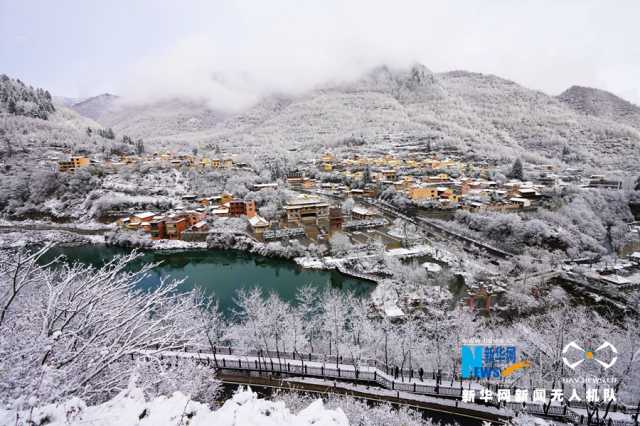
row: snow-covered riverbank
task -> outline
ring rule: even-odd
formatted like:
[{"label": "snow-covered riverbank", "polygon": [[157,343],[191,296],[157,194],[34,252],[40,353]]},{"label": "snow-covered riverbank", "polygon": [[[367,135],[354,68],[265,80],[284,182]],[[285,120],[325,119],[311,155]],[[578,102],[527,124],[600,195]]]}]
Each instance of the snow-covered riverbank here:
[{"label": "snow-covered riverbank", "polygon": [[0,218],[0,227],[8,227],[18,229],[43,230],[67,230],[73,232],[73,230],[84,233],[91,232],[102,233],[113,230],[116,228],[115,224],[107,224],[96,222],[83,222],[61,223],[39,220],[30,220],[13,221]]},{"label": "snow-covered riverbank", "polygon": [[97,244],[104,244],[104,236],[100,235],[85,235],[62,230],[21,230],[16,231],[0,233],[0,249],[12,248],[16,248],[47,243],[53,243],[64,246],[75,246]]}]

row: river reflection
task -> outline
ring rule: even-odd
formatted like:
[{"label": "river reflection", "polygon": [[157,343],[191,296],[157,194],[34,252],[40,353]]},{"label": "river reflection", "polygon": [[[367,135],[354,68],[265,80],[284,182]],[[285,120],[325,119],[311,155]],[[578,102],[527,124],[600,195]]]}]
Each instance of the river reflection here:
[{"label": "river reflection", "polygon": [[[223,313],[229,317],[235,306],[233,300],[236,291],[243,288],[247,289],[257,286],[267,292],[276,292],[283,300],[294,301],[297,288],[310,285],[319,289],[334,288],[352,292],[359,296],[368,295],[375,286],[369,282],[344,276],[336,271],[304,270],[291,261],[268,258],[235,251],[187,250],[172,250],[170,251],[145,251],[141,259],[132,268],[138,267],[142,264],[161,262],[160,266],[154,268],[152,274],[141,283],[143,287],[150,288],[158,284],[161,278],[186,279],[179,288],[186,291],[198,286],[208,294],[214,294]],[[128,253],[126,249],[103,246],[83,246],[81,247],[53,247],[42,261],[49,261],[59,255],[64,255],[68,261],[75,261],[99,267],[116,256]]]}]

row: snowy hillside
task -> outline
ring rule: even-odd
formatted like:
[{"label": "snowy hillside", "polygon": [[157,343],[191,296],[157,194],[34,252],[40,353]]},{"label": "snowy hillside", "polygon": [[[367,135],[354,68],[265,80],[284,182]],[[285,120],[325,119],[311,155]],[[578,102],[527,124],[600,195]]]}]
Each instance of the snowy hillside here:
[{"label": "snowy hillside", "polygon": [[98,121],[120,133],[171,146],[175,144],[199,145],[214,144],[230,147],[262,146],[280,142],[287,148],[315,149],[353,138],[364,139],[368,145],[383,145],[390,140],[421,145],[428,139],[441,146],[456,147],[469,153],[496,158],[512,158],[519,155],[534,161],[547,161],[560,158],[564,147],[568,147],[574,161],[611,169],[634,169],[640,151],[640,129],[628,126],[634,114],[623,114],[619,106],[609,106],[595,115],[586,115],[567,104],[564,98],[558,99],[495,76],[459,71],[434,74],[421,64],[408,69],[398,70],[382,67],[376,68],[356,81],[328,84],[298,96],[279,95],[267,98],[242,113],[227,115],[209,110],[205,103],[172,100],[150,105],[122,106],[105,114]]},{"label": "snowy hillside", "polygon": [[[111,99],[102,109],[95,108],[100,111],[97,121],[106,127],[110,127],[120,134],[126,134],[135,138],[161,137],[186,134],[216,127],[220,123],[227,117],[224,113],[213,111],[207,107],[204,102],[176,99],[167,100],[143,105],[126,103],[117,99]],[[77,106],[73,107],[78,111]]]},{"label": "snowy hillside", "polygon": [[70,108],[84,116],[98,121],[102,119],[105,113],[107,113],[113,106],[118,97],[107,93],[99,95],[72,104]]},{"label": "snowy hillside", "polygon": [[283,402],[276,402],[260,399],[250,389],[238,392],[219,409],[212,412],[206,405],[191,400],[179,391],[168,397],[160,397],[147,401],[141,391],[135,388],[124,391],[111,400],[96,406],[87,406],[82,400],[75,398],[61,404],[36,408],[31,415],[28,410],[19,413],[0,409],[0,424],[9,425],[46,424],[52,426],[69,426],[78,425],[111,426],[147,425],[152,426],[175,425],[179,424],[229,426],[233,425],[254,426],[301,426],[305,425],[324,426],[348,426],[347,418],[341,409],[331,410],[325,408],[321,400],[317,400],[296,414],[292,413]]},{"label": "snowy hillside", "polygon": [[634,127],[640,130],[640,107],[621,98],[609,92],[593,88],[577,86],[573,86],[558,96],[560,100],[578,112],[593,116],[605,118],[624,123]]}]

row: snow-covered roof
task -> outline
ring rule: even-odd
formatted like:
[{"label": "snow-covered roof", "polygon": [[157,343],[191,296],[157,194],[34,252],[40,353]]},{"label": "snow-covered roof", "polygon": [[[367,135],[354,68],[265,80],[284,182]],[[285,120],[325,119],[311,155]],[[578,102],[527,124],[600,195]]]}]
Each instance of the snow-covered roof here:
[{"label": "snow-covered roof", "polygon": [[248,220],[252,227],[260,227],[269,226],[269,222],[265,220],[265,219],[258,215],[255,215],[255,216],[248,218]]},{"label": "snow-covered roof", "polygon": [[376,214],[372,212],[367,208],[360,206],[354,206],[352,210],[352,213],[354,213],[362,215],[373,215]]},{"label": "snow-covered roof", "polygon": [[624,277],[615,274],[611,275],[606,275],[601,277],[603,280],[608,281],[612,283],[621,285],[622,284],[628,284],[632,282],[628,279]]},{"label": "snow-covered roof", "polygon": [[134,214],[133,216],[142,220],[149,219],[155,216],[157,214],[150,212],[146,212],[142,213]]}]

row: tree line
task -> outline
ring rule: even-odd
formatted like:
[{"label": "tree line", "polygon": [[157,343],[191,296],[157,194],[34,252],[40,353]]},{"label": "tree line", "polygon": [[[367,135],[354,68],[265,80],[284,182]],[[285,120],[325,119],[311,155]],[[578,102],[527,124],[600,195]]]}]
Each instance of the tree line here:
[{"label": "tree line", "polygon": [[4,74],[0,75],[0,111],[5,111],[10,114],[26,116],[47,120],[49,115],[55,111],[51,94],[46,90],[39,88],[34,88],[25,84],[19,79],[13,79]]}]

